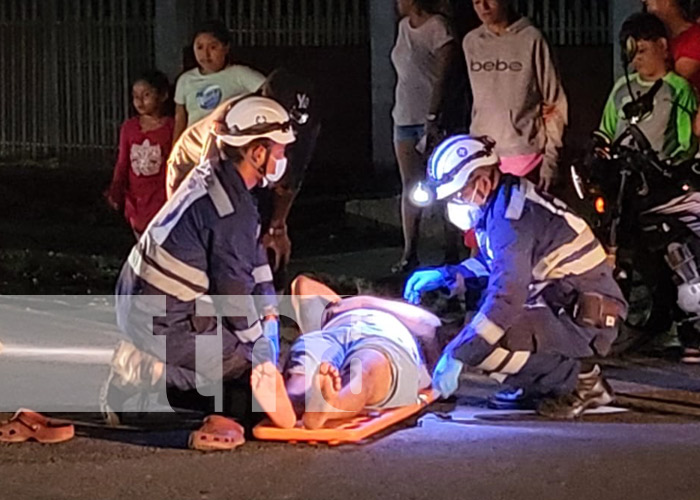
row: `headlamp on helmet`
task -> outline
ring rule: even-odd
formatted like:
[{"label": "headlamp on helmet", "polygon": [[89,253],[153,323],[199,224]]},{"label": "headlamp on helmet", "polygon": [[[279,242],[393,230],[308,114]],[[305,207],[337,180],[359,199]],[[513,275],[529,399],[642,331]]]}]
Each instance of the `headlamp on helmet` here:
[{"label": "headlamp on helmet", "polygon": [[436,200],[446,199],[458,192],[468,183],[470,177],[474,171],[481,167],[497,165],[499,161],[498,157],[494,151],[495,142],[489,137],[473,137],[466,135],[456,135],[446,139],[437,146],[428,161],[426,179],[413,188],[410,194],[410,199],[414,205],[421,207],[428,206]]},{"label": "headlamp on helmet", "polygon": [[428,181],[419,181],[412,189],[409,195],[410,200],[413,205],[423,208],[431,205],[436,200],[436,195],[434,187]]}]

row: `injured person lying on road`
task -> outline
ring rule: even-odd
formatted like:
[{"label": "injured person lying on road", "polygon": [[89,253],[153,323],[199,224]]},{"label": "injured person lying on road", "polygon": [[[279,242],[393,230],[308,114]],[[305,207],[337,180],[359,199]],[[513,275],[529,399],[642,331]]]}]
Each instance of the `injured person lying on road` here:
[{"label": "injured person lying on road", "polygon": [[292,284],[293,304],[302,333],[292,345],[282,374],[270,361],[254,366],[251,378],[253,395],[275,425],[284,428],[294,428],[300,418],[305,428],[319,429],[329,421],[349,419],[364,411],[396,408],[417,403],[420,390],[431,386],[430,372],[440,353],[436,333],[441,321],[434,315],[418,307],[401,302],[368,296],[341,297],[325,285],[308,277],[300,276]]}]

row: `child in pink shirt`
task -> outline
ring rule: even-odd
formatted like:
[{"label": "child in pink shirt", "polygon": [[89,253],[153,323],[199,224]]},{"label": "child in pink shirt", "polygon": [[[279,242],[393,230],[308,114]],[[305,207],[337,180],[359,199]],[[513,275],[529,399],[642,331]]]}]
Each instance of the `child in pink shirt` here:
[{"label": "child in pink shirt", "polygon": [[166,169],[165,165],[172,143],[174,122],[172,117],[165,115],[165,105],[169,97],[169,83],[167,77],[159,71],[148,71],[134,81],[132,89],[133,105],[138,115],[125,121],[120,130],[119,153],[111,185],[107,194],[108,201],[113,208],[123,213],[138,238],[166,201],[165,182]]}]

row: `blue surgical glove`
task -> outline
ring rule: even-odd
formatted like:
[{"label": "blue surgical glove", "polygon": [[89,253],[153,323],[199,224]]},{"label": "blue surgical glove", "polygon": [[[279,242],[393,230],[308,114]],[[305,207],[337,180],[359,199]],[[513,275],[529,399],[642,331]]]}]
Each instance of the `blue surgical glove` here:
[{"label": "blue surgical glove", "polygon": [[405,300],[412,304],[419,304],[421,299],[421,295],[425,292],[437,289],[446,285],[445,279],[440,271],[436,269],[425,269],[416,271],[410,276],[406,283],[403,294]]},{"label": "blue surgical glove", "polygon": [[432,381],[433,388],[437,390],[444,399],[455,393],[459,385],[459,377],[462,371],[464,364],[463,362],[453,357],[449,352],[445,352],[439,360],[434,370]]},{"label": "blue surgical glove", "polygon": [[268,340],[271,352],[270,355],[270,361],[277,365],[278,363],[280,350],[279,331],[279,320],[275,317],[271,317],[263,321],[263,337]]}]

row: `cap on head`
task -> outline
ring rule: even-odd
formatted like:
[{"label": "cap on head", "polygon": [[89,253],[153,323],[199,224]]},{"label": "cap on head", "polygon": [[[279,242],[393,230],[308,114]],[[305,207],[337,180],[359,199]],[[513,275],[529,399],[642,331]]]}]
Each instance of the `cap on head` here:
[{"label": "cap on head", "polygon": [[243,98],[234,104],[225,116],[226,131],[217,137],[224,143],[234,147],[242,147],[257,139],[268,139],[276,143],[286,145],[295,141],[295,136],[289,114],[283,106],[271,98],[256,96],[251,96]]}]

